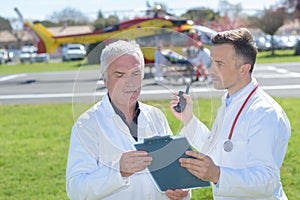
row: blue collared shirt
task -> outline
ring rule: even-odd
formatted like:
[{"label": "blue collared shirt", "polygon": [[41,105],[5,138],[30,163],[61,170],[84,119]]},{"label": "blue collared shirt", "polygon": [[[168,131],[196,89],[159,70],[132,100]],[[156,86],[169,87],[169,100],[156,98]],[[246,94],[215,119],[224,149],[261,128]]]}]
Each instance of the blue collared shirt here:
[{"label": "blue collared shirt", "polygon": [[227,96],[225,100],[226,106],[227,107],[230,105],[233,99],[234,98],[244,90],[250,83],[248,84],[241,89],[236,92],[236,93],[231,96],[230,97],[228,92],[227,95]]}]

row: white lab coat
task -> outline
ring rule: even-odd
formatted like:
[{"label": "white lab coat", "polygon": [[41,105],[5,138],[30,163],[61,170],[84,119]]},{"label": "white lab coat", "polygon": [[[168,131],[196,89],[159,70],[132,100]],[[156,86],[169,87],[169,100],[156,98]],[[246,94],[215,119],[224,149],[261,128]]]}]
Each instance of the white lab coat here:
[{"label": "white lab coat", "polygon": [[[67,193],[70,199],[90,199],[88,200],[97,199],[116,200],[151,199],[155,200],[160,199],[167,199],[165,193],[159,192],[146,170],[135,174],[126,179],[122,178],[119,169],[119,160],[123,152],[127,151],[134,150],[133,144],[135,141],[131,135],[128,128],[121,118],[116,114],[109,101],[108,95],[105,95],[101,102],[97,103],[80,117],[73,127],[70,143],[66,175],[66,182]],[[140,110],[140,114],[138,118],[138,130],[139,140],[155,136],[170,135],[172,134],[165,117],[160,110],[151,106],[139,102]]]},{"label": "white lab coat", "polygon": [[270,200],[277,199],[283,200],[287,199],[282,187],[280,180],[280,169],[282,165],[287,148],[288,142],[290,135],[290,124],[286,115],[279,105],[259,87],[249,100],[239,117],[232,136],[233,150],[230,152],[224,152],[223,145],[227,139],[235,117],[246,98],[255,86],[257,80],[253,79],[232,101],[227,108],[225,104],[226,93],[222,99],[222,103],[211,131],[195,117],[181,131],[196,148],[198,150],[208,155],[212,158],[216,165],[220,166],[220,176],[218,184],[213,184],[213,191],[215,200],[250,199]]}]

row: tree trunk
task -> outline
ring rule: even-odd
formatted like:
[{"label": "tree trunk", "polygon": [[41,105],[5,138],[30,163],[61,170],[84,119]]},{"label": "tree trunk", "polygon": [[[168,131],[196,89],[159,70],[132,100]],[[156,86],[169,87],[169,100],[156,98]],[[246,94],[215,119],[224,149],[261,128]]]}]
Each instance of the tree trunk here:
[{"label": "tree trunk", "polygon": [[271,35],[271,48],[272,50],[271,55],[274,56],[275,54],[275,48],[274,35]]}]

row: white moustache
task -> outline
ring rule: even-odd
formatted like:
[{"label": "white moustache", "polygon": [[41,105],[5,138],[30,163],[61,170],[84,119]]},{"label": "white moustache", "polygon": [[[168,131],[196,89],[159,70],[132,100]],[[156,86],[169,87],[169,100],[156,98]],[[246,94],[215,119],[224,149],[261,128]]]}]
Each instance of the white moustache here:
[{"label": "white moustache", "polygon": [[126,89],[122,91],[125,93],[131,93],[138,92],[138,89]]}]

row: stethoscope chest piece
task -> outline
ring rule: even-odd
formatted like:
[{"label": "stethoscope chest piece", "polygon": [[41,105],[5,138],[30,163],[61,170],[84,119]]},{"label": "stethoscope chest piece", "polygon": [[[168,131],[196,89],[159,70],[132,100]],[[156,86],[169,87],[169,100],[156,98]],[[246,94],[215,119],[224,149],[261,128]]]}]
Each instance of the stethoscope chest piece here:
[{"label": "stethoscope chest piece", "polygon": [[232,144],[231,140],[228,140],[224,142],[223,147],[225,152],[228,152],[232,151],[233,147],[233,142]]}]

